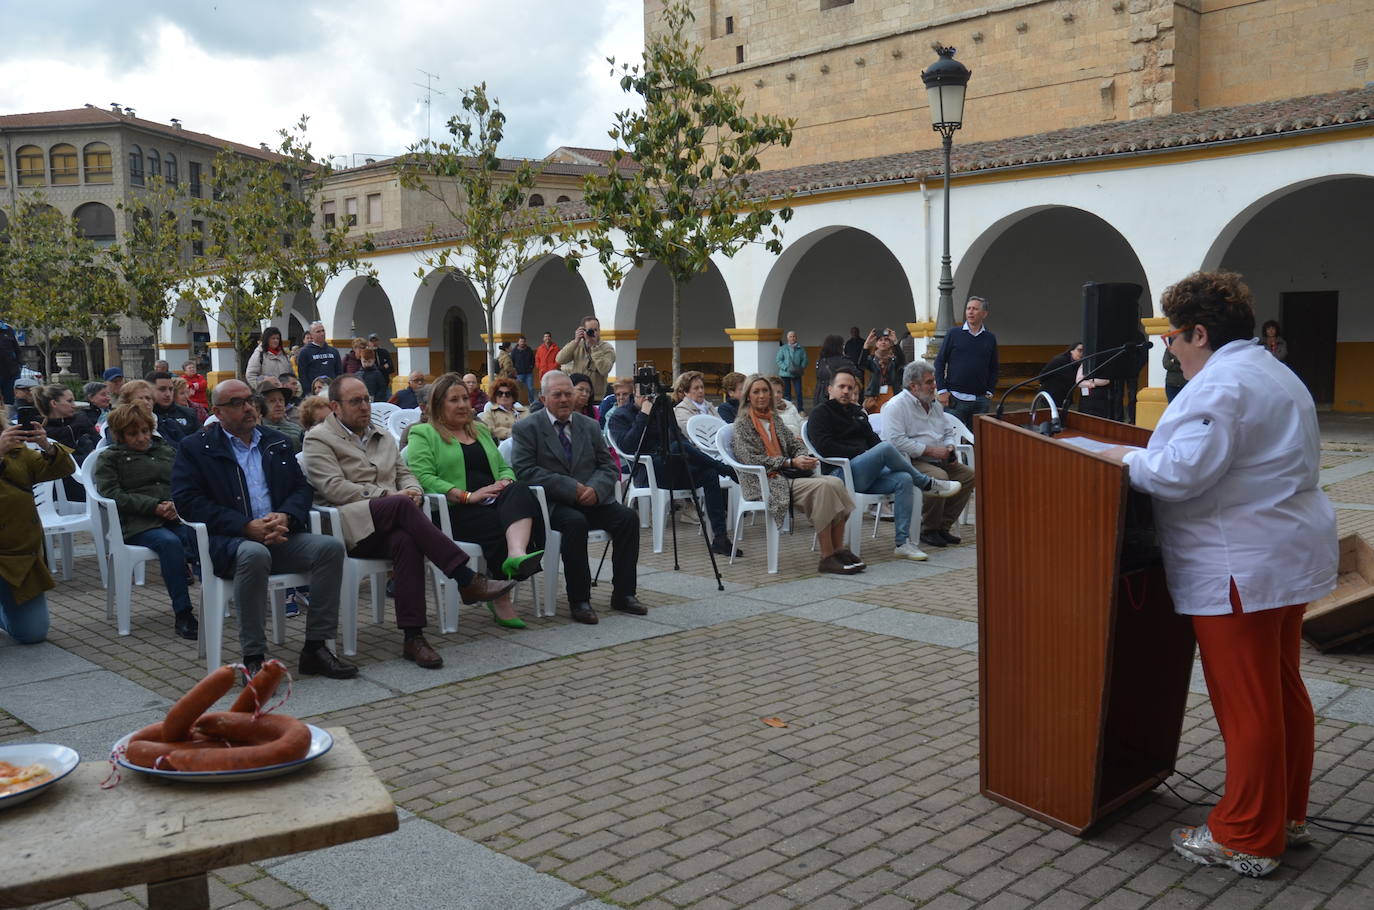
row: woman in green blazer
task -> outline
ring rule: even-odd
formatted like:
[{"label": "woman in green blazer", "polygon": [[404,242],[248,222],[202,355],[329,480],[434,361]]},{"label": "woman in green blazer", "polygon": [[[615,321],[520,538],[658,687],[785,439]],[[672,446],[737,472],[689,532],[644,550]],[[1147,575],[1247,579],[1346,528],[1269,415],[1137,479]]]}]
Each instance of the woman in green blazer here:
[{"label": "woman in green blazer", "polygon": [[[429,423],[411,425],[405,459],[425,492],[444,495],[448,501],[455,539],[480,545],[492,577],[525,579],[541,570],[542,549],[530,550],[531,544],[542,547],[543,525],[537,502],[526,485],[517,481],[513,470],[505,463],[488,428],[475,419],[466,387],[457,373],[447,373],[432,385]],[[499,625],[510,628],[523,628],[508,594],[488,605]]]}]

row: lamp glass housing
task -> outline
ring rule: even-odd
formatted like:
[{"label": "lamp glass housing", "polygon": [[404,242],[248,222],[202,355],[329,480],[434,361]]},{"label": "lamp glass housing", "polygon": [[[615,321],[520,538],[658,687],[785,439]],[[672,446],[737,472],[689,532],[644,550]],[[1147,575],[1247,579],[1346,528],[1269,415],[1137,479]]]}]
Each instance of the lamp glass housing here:
[{"label": "lamp glass housing", "polygon": [[962,125],[963,110],[967,85],[946,83],[927,86],[927,91],[932,125],[937,128],[943,125],[952,126],[956,129]]}]

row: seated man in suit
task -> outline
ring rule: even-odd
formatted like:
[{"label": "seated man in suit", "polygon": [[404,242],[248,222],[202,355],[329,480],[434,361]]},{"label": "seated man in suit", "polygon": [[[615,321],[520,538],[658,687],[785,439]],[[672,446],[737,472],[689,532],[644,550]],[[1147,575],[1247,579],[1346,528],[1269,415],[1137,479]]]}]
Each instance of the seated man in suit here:
[{"label": "seated man in suit", "polygon": [[426,669],[439,669],[443,660],[422,635],[426,624],[425,558],[458,583],[464,604],[494,600],[516,583],[479,577],[467,566],[468,556],[432,522],[423,507],[423,490],[400,455],[394,438],[371,424],[371,398],[364,383],[351,374],[334,378],[328,387],[332,415],[313,427],[305,437],[303,451],[306,470],[318,503],[338,507],[345,544],[352,557],[393,560],[396,622],[404,634],[403,657]]},{"label": "seated man in suit", "polygon": [[302,675],[319,674],[338,679],[355,678],[358,668],[335,657],[325,643],[336,635],[344,548],[332,537],[307,533],[313,491],[299,468],[288,439],[277,431],[261,427],[252,392],[242,381],[228,380],[216,386],[210,398],[217,421],[183,439],[173,465],[171,491],[176,510],[184,520],[206,524],[214,573],[221,578],[232,578],[244,664],[251,675],[260,669],[267,653],[264,625],[268,575],[272,573],[309,572],[313,597],[298,669]]},{"label": "seated man in suit", "polygon": [[937,479],[957,482],[960,489],[949,498],[924,497],[920,539],[921,544],[938,548],[961,543],[961,539],[952,533],[954,523],[965,507],[975,487],[975,472],[958,460],[955,451],[957,436],[945,421],[945,412],[937,397],[935,369],[927,362],[919,359],[904,368],[902,378],[905,389],[882,406],[882,437],[910,459],[925,474]]},{"label": "seated man in suit", "polygon": [[543,410],[513,425],[513,467],[518,478],[527,484],[543,486],[549,503],[551,529],[562,532],[562,560],[571,615],[576,622],[595,624],[599,619],[590,604],[591,573],[587,553],[588,529],[607,530],[613,540],[611,609],[636,615],[647,615],[647,607],[636,598],[639,524],[634,512],[613,499],[617,472],[597,421],[573,411],[573,385],[568,375],[555,369],[544,374],[541,381]]}]

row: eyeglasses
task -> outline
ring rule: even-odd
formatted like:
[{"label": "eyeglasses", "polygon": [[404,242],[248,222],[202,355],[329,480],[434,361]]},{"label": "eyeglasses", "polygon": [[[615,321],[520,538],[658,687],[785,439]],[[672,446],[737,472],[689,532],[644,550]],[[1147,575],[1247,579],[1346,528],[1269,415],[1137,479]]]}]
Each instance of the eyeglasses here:
[{"label": "eyeglasses", "polygon": [[218,403],[217,407],[233,410],[241,409],[245,406],[252,403],[252,398],[243,397],[232,399]]},{"label": "eyeglasses", "polygon": [[370,404],[372,400],[368,397],[357,397],[343,400],[343,403],[351,407],[360,407],[366,404]]},{"label": "eyeglasses", "polygon": [[515,397],[515,393],[511,391],[502,389],[495,392],[495,397]]},{"label": "eyeglasses", "polygon": [[1160,336],[1162,342],[1166,348],[1171,348],[1174,338],[1185,332],[1191,330],[1194,326],[1186,326],[1177,328],[1165,333]]},{"label": "eyeglasses", "polygon": [[411,378],[409,381],[410,384],[415,384],[422,385],[425,383],[425,379],[421,378]]}]

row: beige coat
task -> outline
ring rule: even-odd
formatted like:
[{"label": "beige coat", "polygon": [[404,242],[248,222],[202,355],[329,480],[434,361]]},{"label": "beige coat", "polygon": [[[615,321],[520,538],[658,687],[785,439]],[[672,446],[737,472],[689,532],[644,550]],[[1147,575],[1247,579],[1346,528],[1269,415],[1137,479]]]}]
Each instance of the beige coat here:
[{"label": "beige coat", "polygon": [[409,490],[423,491],[400,454],[394,438],[370,424],[365,432],[363,445],[359,445],[357,437],[340,422],[337,415],[332,414],[306,434],[303,447],[305,473],[315,492],[315,503],[336,507],[340,510],[346,547],[350,549],[375,532],[368,500]]}]

